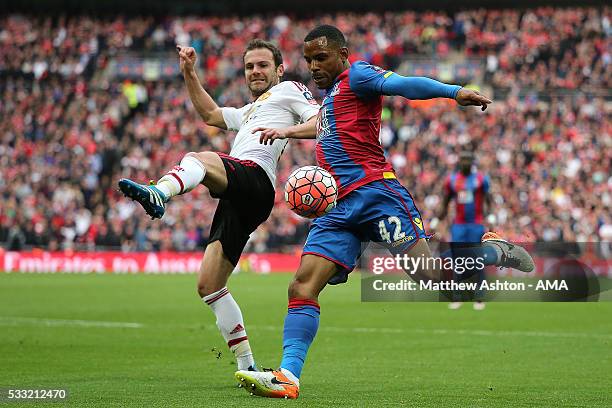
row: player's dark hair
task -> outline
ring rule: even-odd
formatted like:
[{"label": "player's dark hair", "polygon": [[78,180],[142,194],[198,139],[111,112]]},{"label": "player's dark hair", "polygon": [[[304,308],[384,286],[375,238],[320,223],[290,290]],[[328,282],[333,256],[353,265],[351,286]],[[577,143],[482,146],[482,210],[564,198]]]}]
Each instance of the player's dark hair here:
[{"label": "player's dark hair", "polygon": [[320,25],[309,32],[304,39],[304,43],[318,38],[323,37],[327,38],[328,42],[334,43],[338,48],[347,47],[347,42],[343,34],[337,27],[330,25]]},{"label": "player's dark hair", "polygon": [[464,158],[472,160],[474,160],[475,156],[475,154],[473,150],[469,150],[465,149],[460,152],[459,157],[463,159]]},{"label": "player's dark hair", "polygon": [[243,61],[247,52],[252,50],[259,49],[268,49],[272,53],[275,65],[276,68],[283,63],[283,58],[280,50],[277,46],[270,42],[260,39],[252,39],[247,45],[245,50],[243,54]]}]

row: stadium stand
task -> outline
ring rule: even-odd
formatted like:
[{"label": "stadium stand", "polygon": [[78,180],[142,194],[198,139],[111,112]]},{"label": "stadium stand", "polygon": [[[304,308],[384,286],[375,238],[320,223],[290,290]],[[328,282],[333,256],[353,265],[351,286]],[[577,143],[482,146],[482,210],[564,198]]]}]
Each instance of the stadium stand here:
[{"label": "stadium stand", "polygon": [[[347,33],[354,59],[362,59],[408,74],[431,74],[442,79],[477,84],[496,98],[485,114],[446,103],[416,103],[387,97],[380,138],[396,171],[422,208],[425,220],[431,219],[441,199],[443,177],[453,168],[462,145],[473,144],[478,151],[479,167],[491,175],[496,221],[492,226],[514,240],[573,241],[612,240],[612,152],[611,89],[612,8],[543,8],[527,10],[472,10],[453,13],[417,12],[324,15],[302,21],[281,14],[264,17],[115,17],[111,19],[74,16],[57,18],[11,14],[0,18],[0,244],[10,250],[38,247],[53,249],[120,248],[125,251],[195,250],[205,245],[215,203],[203,188],[173,200],[163,221],[149,221],[137,207],[116,192],[116,179],[124,177],[145,181],[158,178],[188,151],[215,150],[228,152],[233,135],[207,126],[195,114],[173,62],[175,43],[196,47],[205,85],[220,105],[241,106],[248,100],[242,78],[242,53],[247,41],[258,36],[279,43],[287,66],[287,77],[310,82],[301,55],[301,41],[315,23],[334,23]],[[291,213],[285,205],[277,205],[267,223],[255,233],[249,245],[252,252],[291,251],[304,240],[309,224]],[[313,141],[293,142],[280,161],[277,201],[282,202],[282,184],[294,167],[315,163]],[[448,74],[440,60],[457,67],[475,66]],[[153,72],[146,60],[162,61]],[[437,230],[444,239],[446,228],[442,225]]]}]

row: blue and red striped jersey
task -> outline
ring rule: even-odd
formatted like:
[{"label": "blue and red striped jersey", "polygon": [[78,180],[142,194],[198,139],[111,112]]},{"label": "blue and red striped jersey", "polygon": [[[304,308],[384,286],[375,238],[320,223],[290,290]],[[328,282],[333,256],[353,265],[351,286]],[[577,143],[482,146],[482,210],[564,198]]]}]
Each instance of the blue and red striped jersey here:
[{"label": "blue and red striped jersey", "polygon": [[318,165],[328,171],[335,177],[339,190],[337,198],[341,198],[357,188],[373,181],[385,178],[394,178],[392,165],[387,162],[379,138],[381,119],[383,94],[381,84],[393,73],[361,61],[357,61],[348,69],[339,75],[333,85],[328,89],[317,118],[317,137],[316,154]]},{"label": "blue and red striped jersey", "polygon": [[455,200],[455,224],[475,223],[482,224],[484,221],[484,216],[483,205],[485,194],[489,192],[490,181],[488,176],[480,172],[473,172],[467,176],[460,172],[453,172],[446,178],[445,185],[446,193]]}]

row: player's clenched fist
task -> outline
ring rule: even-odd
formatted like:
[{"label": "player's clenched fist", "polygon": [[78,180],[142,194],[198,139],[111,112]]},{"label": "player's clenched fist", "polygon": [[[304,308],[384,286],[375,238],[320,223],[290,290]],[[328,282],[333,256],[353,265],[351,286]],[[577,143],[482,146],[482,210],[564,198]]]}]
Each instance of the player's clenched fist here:
[{"label": "player's clenched fist", "polygon": [[179,56],[180,70],[183,74],[187,71],[193,71],[197,60],[197,55],[195,49],[192,47],[184,47],[177,45],[176,48],[178,52]]}]

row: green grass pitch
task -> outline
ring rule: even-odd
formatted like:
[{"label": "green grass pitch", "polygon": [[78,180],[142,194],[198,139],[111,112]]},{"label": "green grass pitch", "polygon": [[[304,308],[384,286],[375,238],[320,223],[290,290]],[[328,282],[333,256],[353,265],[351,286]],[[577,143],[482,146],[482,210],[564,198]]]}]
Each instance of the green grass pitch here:
[{"label": "green grass pitch", "polygon": [[[301,397],[296,401],[272,400],[253,397],[235,386],[233,359],[216,328],[211,311],[196,296],[194,275],[33,275],[0,273],[0,387],[63,387],[69,390],[68,406],[80,407],[223,407],[296,406],[397,407],[557,407],[612,406],[612,303],[543,304],[533,303],[492,303],[482,312],[474,311],[468,303],[459,311],[449,311],[446,304],[426,303],[360,303],[358,274],[346,285],[328,288],[322,293],[320,329],[302,373]],[[250,340],[259,366],[276,367],[280,363],[283,319],[286,311],[286,290],[291,274],[258,275],[240,274],[231,278],[229,288],[242,308]]]}]

